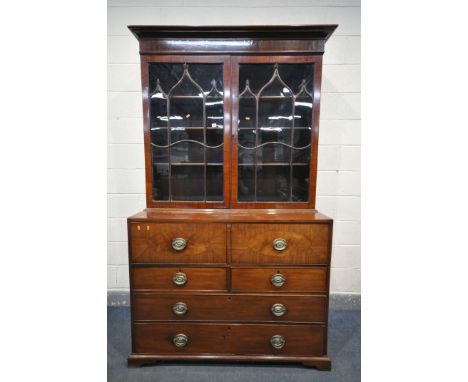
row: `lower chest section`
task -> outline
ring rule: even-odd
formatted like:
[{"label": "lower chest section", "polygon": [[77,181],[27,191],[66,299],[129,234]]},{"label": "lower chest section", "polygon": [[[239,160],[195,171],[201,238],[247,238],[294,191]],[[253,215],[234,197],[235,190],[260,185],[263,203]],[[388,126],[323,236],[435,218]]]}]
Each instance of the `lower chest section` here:
[{"label": "lower chest section", "polygon": [[190,223],[178,224],[172,223],[139,222],[129,223],[130,275],[132,315],[133,354],[187,355],[217,354],[222,355],[261,355],[277,357],[326,355],[329,276],[332,228],[330,223],[311,224],[245,223]]}]

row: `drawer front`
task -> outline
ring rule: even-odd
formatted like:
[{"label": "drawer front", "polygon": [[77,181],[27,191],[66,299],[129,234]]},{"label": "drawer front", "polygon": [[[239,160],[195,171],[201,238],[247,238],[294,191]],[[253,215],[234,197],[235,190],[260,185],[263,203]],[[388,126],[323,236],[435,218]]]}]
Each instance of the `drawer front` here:
[{"label": "drawer front", "polygon": [[[308,268],[285,268],[277,267],[275,268],[232,268],[232,291],[239,292],[250,292],[252,291],[259,292],[327,292],[327,277],[328,269],[324,267]],[[285,280],[282,286],[275,286],[272,279],[275,275],[275,282]]]},{"label": "drawer front", "polygon": [[[203,224],[183,223],[179,224],[169,223],[131,223],[129,228],[131,240],[131,261],[138,263],[226,263],[226,237],[227,233],[225,224]],[[184,239],[180,240],[173,241],[176,239]]]},{"label": "drawer front", "polygon": [[[134,347],[135,353],[145,353],[149,354],[153,353],[162,354],[192,354],[215,353],[228,353],[229,345],[228,340],[228,326],[212,324],[211,325],[193,324],[167,323],[136,323],[133,325]],[[179,336],[176,342],[181,346],[179,347],[174,344],[174,338],[179,334],[186,335],[186,344],[183,336]]]},{"label": "drawer front", "polygon": [[132,288],[135,290],[143,289],[173,291],[223,291],[227,290],[226,272],[226,268],[190,268],[156,267],[132,267]]},{"label": "drawer front", "polygon": [[[314,356],[324,355],[326,353],[325,340],[325,327],[320,325],[237,325],[239,326],[232,325],[232,349],[235,354],[243,354],[258,355],[262,354],[281,355]],[[273,336],[280,336],[272,341],[278,347],[274,347],[271,342]]]},{"label": "drawer front", "polygon": [[331,224],[233,224],[231,237],[232,247],[232,264],[321,264],[325,265],[329,263]]},{"label": "drawer front", "polygon": [[172,294],[160,295],[152,293],[135,293],[132,302],[134,320],[156,320],[195,321],[224,321],[289,322],[306,322],[325,323],[327,316],[327,298],[323,296],[293,296],[281,295],[275,296],[215,295],[188,295]]},{"label": "drawer front", "polygon": [[287,355],[308,356],[317,356],[325,354],[325,327],[320,325],[295,325],[241,324],[197,324],[175,323],[140,323],[133,323],[134,352],[142,354],[214,354],[274,355],[283,356]]}]

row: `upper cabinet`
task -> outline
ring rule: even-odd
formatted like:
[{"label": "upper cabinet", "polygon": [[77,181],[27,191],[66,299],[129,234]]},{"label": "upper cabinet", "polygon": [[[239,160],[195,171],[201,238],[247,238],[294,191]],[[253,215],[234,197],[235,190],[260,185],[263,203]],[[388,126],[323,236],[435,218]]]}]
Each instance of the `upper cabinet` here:
[{"label": "upper cabinet", "polygon": [[304,26],[300,27],[208,27],[204,28],[176,27],[129,27],[140,42],[145,144],[147,207],[241,208],[315,208],[315,198],[322,59],[325,42],[336,26]]}]

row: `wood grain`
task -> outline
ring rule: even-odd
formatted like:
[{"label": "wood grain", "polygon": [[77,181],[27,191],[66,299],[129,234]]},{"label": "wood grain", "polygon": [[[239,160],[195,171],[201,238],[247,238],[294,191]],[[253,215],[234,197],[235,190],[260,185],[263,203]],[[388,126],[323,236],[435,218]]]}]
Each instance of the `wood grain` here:
[{"label": "wood grain", "polygon": [[[179,321],[202,321],[261,322],[294,322],[325,323],[328,305],[327,296],[317,296],[263,295],[189,294],[173,294],[135,293],[133,297],[133,304],[134,320],[138,321],[142,320]],[[173,305],[178,302],[183,302],[189,307],[186,315],[175,315],[172,310]],[[283,304],[287,310],[284,316],[278,317],[272,314],[271,310],[272,304]]]},{"label": "wood grain", "polygon": [[237,209],[211,209],[169,208],[148,208],[128,218],[130,223],[139,222],[145,223],[152,222],[170,222],[181,223],[185,222],[198,223],[216,222],[219,223],[248,223],[246,222],[270,223],[331,223],[332,219],[312,209],[256,209],[256,210],[236,208]]},{"label": "wood grain", "polygon": [[[331,230],[329,224],[232,224],[232,231],[231,239],[232,247],[232,264],[315,264],[326,265],[329,261],[329,237]],[[287,241],[287,248],[281,252],[274,249],[272,243],[276,238],[281,238]]]},{"label": "wood grain", "polygon": [[[181,224],[169,223],[160,224],[152,223],[132,223],[130,226],[130,234],[132,238],[131,247],[131,252],[132,262],[141,263],[213,263],[215,264],[226,263],[226,224],[201,224],[179,223]],[[187,247],[181,251],[176,251],[172,248],[171,243],[174,238],[184,238],[187,243]]]},{"label": "wood grain", "polygon": [[[205,353],[236,354],[280,355],[319,356],[324,355],[324,327],[320,325],[288,325],[254,324],[200,324],[178,323],[139,323],[134,323],[135,349],[136,353],[181,354],[201,354]],[[272,335],[282,335],[286,341],[284,347],[280,349],[274,349],[270,343]],[[181,333],[188,337],[188,344],[180,349],[173,344],[173,337]]]},{"label": "wood grain", "polygon": [[[128,232],[132,334],[132,354],[128,357],[129,367],[168,360],[178,361],[293,362],[328,371],[332,365],[327,355],[328,299],[333,220],[315,210],[318,141],[323,55],[325,44],[337,25],[304,25],[300,26],[129,26],[139,42],[141,60],[147,209],[127,219]],[[239,65],[246,63],[309,63],[313,65],[314,84],[309,185],[309,200],[304,202],[238,202],[237,134]],[[223,65],[224,95],[223,201],[212,202],[196,201],[152,201],[152,171],[150,139],[149,77],[148,64],[155,63],[218,63]],[[179,349],[173,343],[173,336],[184,332],[189,338],[188,346]],[[177,237],[183,237],[188,243],[184,251],[174,251],[170,243]],[[284,348],[274,349],[269,342],[272,335],[282,335],[286,341]],[[188,304],[188,312],[182,316],[173,314],[172,307],[177,301]],[[286,239],[288,248],[280,253],[272,248],[272,241],[278,238]],[[186,273],[189,282],[177,287],[172,279],[176,272]],[[275,317],[270,308],[276,303],[283,304],[287,310],[285,316]],[[272,286],[271,277],[280,272],[287,280],[282,287]]]},{"label": "wood grain", "polygon": [[[232,349],[235,354],[262,354],[285,355],[312,355],[319,356],[324,355],[324,327],[317,325],[255,325],[250,324],[246,325],[232,325]],[[285,343],[284,347],[280,349],[273,348],[270,343],[270,338],[275,335],[280,335],[284,337]]]},{"label": "wood grain", "polygon": [[[283,267],[269,268],[233,268],[231,269],[232,275],[231,274],[232,281],[231,290],[234,292],[276,292],[280,293],[287,292],[300,292],[304,293],[317,292],[326,292],[327,284],[327,267],[305,268],[287,268]],[[271,282],[271,278],[275,273],[280,273],[285,276],[286,280],[285,284],[281,287],[275,287]]]},{"label": "wood grain", "polygon": [[[157,290],[174,291],[178,292],[183,291],[222,291],[227,289],[226,280],[226,268],[189,268],[181,267],[177,268],[173,267],[131,267],[132,279],[132,290]],[[186,284],[181,286],[177,286],[172,282],[173,275],[179,271],[187,275],[188,280]]]},{"label": "wood grain", "polygon": [[[228,329],[228,325],[208,325],[192,324],[170,323],[134,323],[135,351],[139,353],[181,354],[194,353],[223,353],[229,348]],[[187,335],[189,339],[187,345],[182,348],[176,347],[173,343],[174,336],[181,333]]]}]

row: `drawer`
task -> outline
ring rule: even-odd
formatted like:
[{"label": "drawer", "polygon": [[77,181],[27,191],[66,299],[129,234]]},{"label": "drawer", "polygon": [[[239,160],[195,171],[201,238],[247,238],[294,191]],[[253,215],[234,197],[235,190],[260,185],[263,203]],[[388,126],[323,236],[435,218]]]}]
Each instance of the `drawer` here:
[{"label": "drawer", "polygon": [[[304,268],[283,268],[278,267],[274,268],[232,268],[232,274],[231,278],[232,282],[232,291],[239,292],[306,292],[327,292],[327,280],[328,268],[324,267]],[[280,286],[281,280],[284,283]],[[273,285],[274,281],[278,286]]]},{"label": "drawer", "polygon": [[201,223],[197,224],[189,223],[131,223],[129,226],[129,231],[131,255],[131,261],[138,263],[226,263],[226,237],[227,233],[225,224],[217,224]]},{"label": "drawer", "polygon": [[132,274],[132,288],[136,290],[141,289],[148,289],[174,291],[224,291],[228,288],[226,278],[227,274],[225,268],[200,268],[144,267],[137,267],[133,266],[131,270]]},{"label": "drawer", "polygon": [[[319,325],[232,325],[232,351],[236,354],[247,354],[252,355],[259,354],[310,356],[318,356],[326,354],[326,348],[325,344],[326,334],[325,326]],[[272,342],[277,346],[273,347]]]},{"label": "drawer", "polygon": [[132,302],[133,316],[134,320],[156,320],[195,321],[230,321],[234,322],[245,321],[268,322],[308,322],[325,323],[327,318],[327,297],[323,296],[253,295],[192,295],[170,294],[162,295],[151,293],[135,293]]},{"label": "drawer", "polygon": [[[332,228],[330,224],[324,223],[322,224],[233,224],[231,233],[232,253],[232,264],[320,264],[327,265],[329,261]],[[273,247],[275,242],[277,250]]]},{"label": "drawer", "polygon": [[317,356],[325,354],[325,344],[326,330],[324,325],[280,325],[258,324],[198,324],[176,323],[133,323],[134,352],[143,354],[211,354],[272,355],[283,356],[287,355],[308,356]]},{"label": "drawer", "polygon": [[[134,323],[133,327],[134,347],[134,352],[138,353],[177,354],[225,353],[229,350],[228,325],[203,324],[158,323]],[[180,346],[175,346],[174,341],[177,335],[176,341]]]}]

